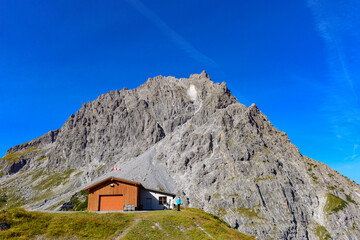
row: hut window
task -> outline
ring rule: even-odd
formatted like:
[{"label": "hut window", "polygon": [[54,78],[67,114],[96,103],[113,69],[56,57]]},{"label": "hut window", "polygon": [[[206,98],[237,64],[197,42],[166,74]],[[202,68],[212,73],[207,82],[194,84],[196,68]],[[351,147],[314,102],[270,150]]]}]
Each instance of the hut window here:
[{"label": "hut window", "polygon": [[167,197],[159,197],[159,205],[163,205],[167,204]]}]

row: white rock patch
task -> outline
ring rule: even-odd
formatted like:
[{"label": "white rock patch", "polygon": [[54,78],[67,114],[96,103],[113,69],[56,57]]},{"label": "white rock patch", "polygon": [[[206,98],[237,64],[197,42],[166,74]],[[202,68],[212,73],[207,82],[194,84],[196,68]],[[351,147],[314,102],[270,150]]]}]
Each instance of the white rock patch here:
[{"label": "white rock patch", "polygon": [[191,85],[190,86],[190,87],[187,91],[188,96],[189,96],[192,101],[196,101],[197,99],[197,92],[196,88],[193,84]]},{"label": "white rock patch", "polygon": [[323,226],[327,225],[326,224],[324,212],[324,210],[323,210],[327,200],[327,196],[323,193],[321,194],[319,194],[319,203],[318,207],[314,209],[314,220],[319,224]]}]

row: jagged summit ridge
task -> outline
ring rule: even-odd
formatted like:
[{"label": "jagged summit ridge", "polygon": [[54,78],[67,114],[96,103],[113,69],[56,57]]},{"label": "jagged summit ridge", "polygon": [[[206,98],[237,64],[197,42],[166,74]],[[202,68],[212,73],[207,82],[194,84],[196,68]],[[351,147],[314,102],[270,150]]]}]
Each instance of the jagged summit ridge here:
[{"label": "jagged summit ridge", "polygon": [[[159,77],[151,78],[139,87],[131,90],[125,88],[101,95],[95,100],[85,104],[65,122],[61,129],[34,140],[27,144],[18,146],[8,151],[1,163],[3,167],[2,188],[18,198],[30,208],[37,209],[56,207],[58,203],[93,180],[110,172],[113,166],[124,167],[124,177],[138,179],[144,176],[151,180],[151,188],[166,188],[182,197],[186,205],[203,209],[219,216],[241,232],[255,234],[265,239],[269,236],[279,239],[318,239],[316,228],[324,229],[334,239],[357,239],[360,235],[358,225],[360,214],[357,203],[360,203],[360,189],[358,185],[342,176],[327,166],[301,155],[297,147],[292,144],[285,133],[277,130],[254,103],[249,108],[238,102],[224,83],[214,83],[206,73],[192,74],[189,78]],[[342,208],[329,208],[329,201],[340,202]],[[136,172],[133,177],[131,171]]]}]

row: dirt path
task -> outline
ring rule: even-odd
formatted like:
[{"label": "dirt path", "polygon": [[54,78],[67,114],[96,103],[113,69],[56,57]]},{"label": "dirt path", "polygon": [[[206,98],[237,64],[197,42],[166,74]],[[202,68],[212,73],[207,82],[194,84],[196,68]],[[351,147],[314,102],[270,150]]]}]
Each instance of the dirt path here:
[{"label": "dirt path", "polygon": [[205,230],[201,227],[198,223],[194,222],[198,229],[199,229],[205,233],[209,238],[214,239],[214,237],[213,237]]},{"label": "dirt path", "polygon": [[137,223],[142,219],[136,218],[132,224],[115,238],[115,240],[119,240],[123,238],[131,229],[137,225]]}]

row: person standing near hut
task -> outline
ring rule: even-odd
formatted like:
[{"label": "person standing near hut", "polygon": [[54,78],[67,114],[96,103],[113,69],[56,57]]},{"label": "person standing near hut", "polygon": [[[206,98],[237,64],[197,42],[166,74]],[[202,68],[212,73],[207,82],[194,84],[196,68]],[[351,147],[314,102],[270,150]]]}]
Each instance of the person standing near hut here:
[{"label": "person standing near hut", "polygon": [[177,202],[177,211],[180,211],[181,200],[180,197],[178,197]]},{"label": "person standing near hut", "polygon": [[168,209],[171,210],[171,207],[172,201],[170,197],[169,200],[167,204],[168,204]]}]

